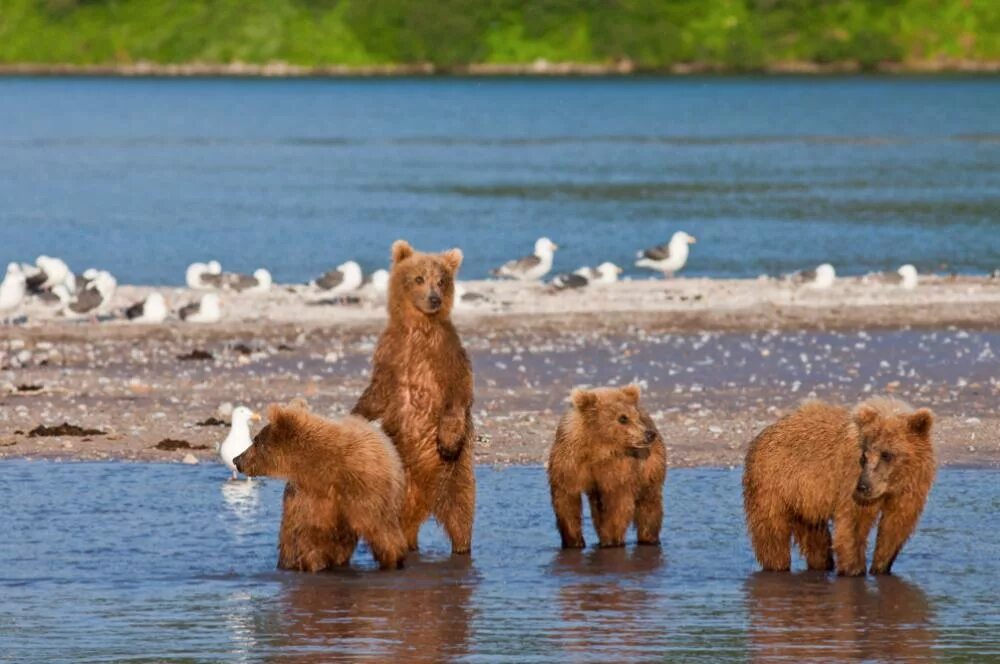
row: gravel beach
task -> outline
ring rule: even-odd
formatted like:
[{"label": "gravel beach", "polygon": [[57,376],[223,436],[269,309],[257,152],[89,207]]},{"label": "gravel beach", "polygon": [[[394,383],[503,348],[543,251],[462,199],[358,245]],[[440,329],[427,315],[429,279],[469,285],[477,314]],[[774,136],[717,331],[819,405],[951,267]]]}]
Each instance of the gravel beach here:
[{"label": "gravel beach", "polygon": [[[870,395],[890,393],[937,412],[935,440],[941,464],[1000,467],[1000,421],[995,408],[1000,391],[1000,367],[993,349],[1000,346],[1000,281],[969,277],[931,277],[913,291],[858,278],[842,279],[831,290],[817,291],[773,279],[741,280],[684,279],[631,281],[555,294],[542,285],[488,281],[463,283],[474,299],[460,302],[454,316],[473,361],[476,379],[477,462],[485,464],[544,463],[557,421],[573,386],[636,382],[644,387],[644,401],[667,440],[670,466],[735,466],[756,432],[807,397],[853,403]],[[215,444],[225,436],[227,404],[263,409],[268,403],[303,396],[318,413],[334,416],[346,414],[366,384],[370,358],[385,316],[379,295],[363,289],[350,299],[331,301],[303,287],[277,286],[267,295],[223,294],[224,319],[216,325],[197,325],[171,320],[159,326],[135,325],[116,317],[109,320],[67,320],[38,303],[29,303],[20,321],[0,328],[0,457],[215,462]],[[147,295],[152,287],[119,287],[112,313]],[[174,309],[199,297],[185,289],[160,288]]]}]

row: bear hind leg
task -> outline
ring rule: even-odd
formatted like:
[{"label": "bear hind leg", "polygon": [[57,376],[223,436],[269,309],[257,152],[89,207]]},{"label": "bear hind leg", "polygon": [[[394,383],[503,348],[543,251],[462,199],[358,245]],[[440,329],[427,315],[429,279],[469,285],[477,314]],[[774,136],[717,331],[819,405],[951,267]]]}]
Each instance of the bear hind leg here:
[{"label": "bear hind leg", "polygon": [[453,468],[443,471],[451,474],[447,482],[437,497],[434,513],[436,518],[444,528],[451,541],[453,555],[462,555],[470,553],[472,539],[475,509],[475,479],[470,455],[465,447],[461,460],[456,461]]},{"label": "bear hind leg", "polygon": [[793,535],[803,556],[806,560],[808,569],[815,570],[829,571],[834,569],[834,561],[831,535],[828,523],[809,523],[796,518],[792,524]]},{"label": "bear hind leg", "polygon": [[765,571],[789,571],[791,564],[791,553],[790,548],[791,526],[787,517],[783,515],[775,515],[759,514],[749,509],[748,518],[748,528],[753,548],[757,559]]}]

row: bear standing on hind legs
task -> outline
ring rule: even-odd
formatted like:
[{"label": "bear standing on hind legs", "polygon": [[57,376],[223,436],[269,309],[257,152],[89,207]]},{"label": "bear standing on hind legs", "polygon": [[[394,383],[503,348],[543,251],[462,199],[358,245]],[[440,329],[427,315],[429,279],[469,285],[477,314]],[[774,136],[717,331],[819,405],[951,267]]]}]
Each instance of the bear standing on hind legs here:
[{"label": "bear standing on hind legs", "polygon": [[472,420],[473,382],[471,365],[451,320],[455,277],[464,256],[458,248],[437,255],[417,252],[406,242],[400,239],[392,245],[392,264],[388,292],[389,321],[375,349],[371,381],[352,412],[370,420],[381,419],[383,429],[397,447],[407,476],[402,525],[410,550],[417,550],[420,524],[433,515],[449,535],[454,555],[470,553],[475,501],[472,442],[474,437]]},{"label": "bear standing on hind legs", "polygon": [[[749,445],[743,478],[745,510],[749,534],[757,559],[766,571],[788,571],[791,563],[790,541],[793,537],[811,569],[836,570],[840,575],[865,575],[867,534],[878,519],[878,532],[870,573],[888,574],[900,550],[913,531],[923,509],[935,475],[935,461],[930,435],[934,415],[928,409],[913,410],[896,399],[874,398],[859,404],[853,411],[817,401],[806,402],[800,408],[762,431]],[[829,524],[832,519],[834,527],[832,537]]]}]

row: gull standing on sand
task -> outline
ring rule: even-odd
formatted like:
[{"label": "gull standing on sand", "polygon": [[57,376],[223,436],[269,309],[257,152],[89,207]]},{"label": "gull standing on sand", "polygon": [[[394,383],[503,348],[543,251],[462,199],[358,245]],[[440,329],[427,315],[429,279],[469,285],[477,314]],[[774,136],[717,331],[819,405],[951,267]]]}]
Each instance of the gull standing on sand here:
[{"label": "gull standing on sand", "polygon": [[824,263],[811,270],[800,271],[793,274],[786,278],[793,283],[811,289],[822,290],[829,289],[834,285],[836,278],[836,273],[834,267],[828,263]]},{"label": "gull standing on sand", "polygon": [[676,231],[668,243],[663,244],[638,252],[636,266],[662,272],[665,277],[671,277],[685,266],[689,255],[689,245],[696,243],[696,238],[683,231]]},{"label": "gull standing on sand", "polygon": [[201,298],[200,302],[189,304],[181,308],[178,314],[181,320],[192,323],[215,323],[221,320],[221,309],[219,296],[215,293],[208,293]]},{"label": "gull standing on sand", "polygon": [[369,280],[375,292],[380,295],[386,294],[388,290],[389,280],[390,275],[388,271],[384,269],[380,269],[375,271],[370,275]]},{"label": "gull standing on sand", "polygon": [[252,444],[250,433],[250,421],[261,421],[260,415],[243,406],[239,406],[232,411],[230,432],[222,443],[217,447],[221,460],[232,471],[232,480],[238,480],[238,472],[233,462],[234,458],[248,449]]},{"label": "gull standing on sand", "polygon": [[559,247],[545,236],[537,240],[534,246],[534,253],[519,259],[509,261],[493,272],[494,276],[509,277],[524,281],[537,281],[546,275],[552,268],[554,253]]},{"label": "gull standing on sand", "polygon": [[615,283],[623,272],[622,268],[610,262],[603,262],[597,268],[581,267],[573,273],[583,277],[591,284],[606,284]]},{"label": "gull standing on sand", "polygon": [[65,262],[60,259],[44,255],[39,255],[34,266],[26,265],[21,268],[26,277],[26,285],[28,290],[33,293],[48,291],[61,284],[65,284],[71,292],[75,290],[75,277]]},{"label": "gull standing on sand", "polygon": [[237,273],[206,274],[202,276],[201,281],[205,286],[238,292],[252,293],[269,291],[273,283],[272,276],[268,270],[261,268],[254,271],[252,275]]},{"label": "gull standing on sand", "polygon": [[158,324],[163,322],[166,318],[168,314],[168,310],[165,299],[159,292],[153,292],[143,300],[132,305],[125,310],[126,318],[135,323]]},{"label": "gull standing on sand", "polygon": [[212,286],[206,281],[206,277],[216,276],[221,275],[222,271],[221,264],[216,260],[212,260],[207,263],[195,262],[188,266],[185,276],[185,280],[188,287],[196,290],[209,288]]},{"label": "gull standing on sand", "polygon": [[108,271],[91,269],[84,273],[85,285],[80,289],[66,306],[63,312],[66,316],[96,315],[105,311],[109,308],[117,287],[117,280]]},{"label": "gull standing on sand", "polygon": [[353,291],[359,288],[363,282],[363,274],[360,265],[352,259],[341,264],[312,281],[310,285],[329,292],[332,296]]},{"label": "gull standing on sand", "polygon": [[23,302],[27,289],[26,284],[27,280],[20,266],[13,262],[8,264],[5,277],[0,285],[0,315],[16,310]]},{"label": "gull standing on sand", "polygon": [[897,278],[892,281],[902,288],[908,290],[912,290],[917,287],[919,280],[918,272],[915,266],[911,264],[905,264],[896,271]]}]

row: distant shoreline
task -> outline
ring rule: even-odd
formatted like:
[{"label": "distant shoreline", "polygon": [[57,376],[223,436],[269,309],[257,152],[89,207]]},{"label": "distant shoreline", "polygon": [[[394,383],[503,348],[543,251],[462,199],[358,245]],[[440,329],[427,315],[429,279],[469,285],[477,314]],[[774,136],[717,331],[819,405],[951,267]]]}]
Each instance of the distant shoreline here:
[{"label": "distant shoreline", "polygon": [[638,67],[628,61],[609,63],[539,62],[506,64],[482,63],[444,67],[426,63],[363,66],[303,66],[280,62],[256,63],[185,63],[169,64],[146,62],[118,64],[83,65],[63,63],[14,63],[0,64],[0,76],[9,77],[25,76],[134,77],[169,78],[208,77],[285,78],[361,78],[431,76],[536,77],[572,76],[576,77],[639,76],[742,75],[845,75],[854,74],[923,75],[946,74],[1000,74],[1000,61],[942,60],[880,63],[873,68],[865,68],[855,61],[820,63],[804,61],[777,62],[756,69],[742,70],[705,63],[682,63],[660,69]]}]

